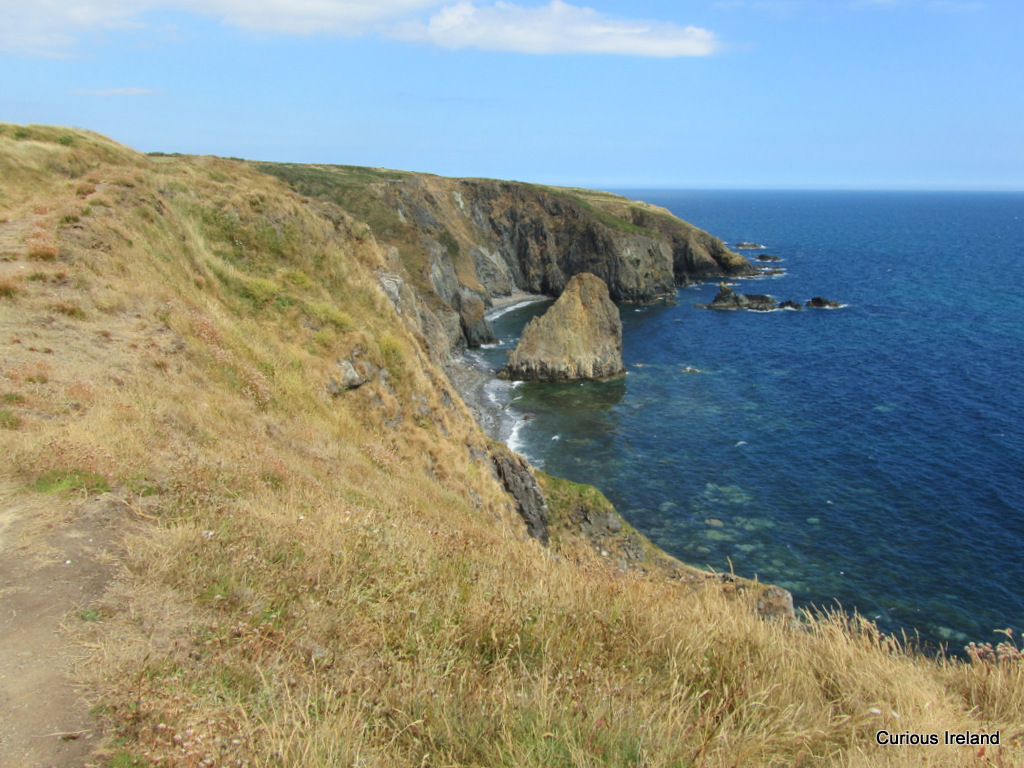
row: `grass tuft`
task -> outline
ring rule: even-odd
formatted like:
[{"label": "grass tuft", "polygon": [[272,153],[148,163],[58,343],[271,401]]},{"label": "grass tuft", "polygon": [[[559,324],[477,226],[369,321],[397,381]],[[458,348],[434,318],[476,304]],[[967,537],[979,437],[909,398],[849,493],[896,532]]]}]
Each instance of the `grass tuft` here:
[{"label": "grass tuft", "polygon": [[52,309],[59,313],[75,319],[81,319],[85,317],[84,311],[75,303],[67,301],[58,301],[52,305]]},{"label": "grass tuft", "polygon": [[20,287],[19,282],[15,276],[4,276],[0,278],[0,298],[8,299],[16,297],[20,291]]},{"label": "grass tuft", "polygon": [[37,232],[26,241],[28,259],[43,261],[55,261],[59,255],[59,251],[55,237],[51,233]]}]

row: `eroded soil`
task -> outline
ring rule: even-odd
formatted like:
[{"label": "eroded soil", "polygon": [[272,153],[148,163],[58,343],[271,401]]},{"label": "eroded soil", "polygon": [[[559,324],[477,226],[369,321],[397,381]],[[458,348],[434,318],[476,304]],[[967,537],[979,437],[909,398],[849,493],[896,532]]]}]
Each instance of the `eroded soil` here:
[{"label": "eroded soil", "polygon": [[91,755],[100,742],[98,724],[72,680],[72,666],[85,654],[84,638],[88,637],[88,623],[104,620],[95,606],[112,582],[117,571],[114,557],[130,514],[125,504],[113,494],[75,500],[2,486],[0,490],[0,768],[48,766],[87,766],[92,764]]}]

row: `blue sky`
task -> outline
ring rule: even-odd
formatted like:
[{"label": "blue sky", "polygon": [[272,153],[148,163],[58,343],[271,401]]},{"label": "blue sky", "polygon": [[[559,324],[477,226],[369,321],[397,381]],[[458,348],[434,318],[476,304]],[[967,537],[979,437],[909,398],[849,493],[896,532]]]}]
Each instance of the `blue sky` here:
[{"label": "blue sky", "polygon": [[1024,189],[1024,59],[1019,52],[1024,16],[1021,0],[643,0],[624,2],[552,0],[375,0],[0,0],[0,121],[70,125],[98,131],[139,150],[212,154],[271,160],[369,165],[459,176],[478,176],[593,187],[963,189]]}]

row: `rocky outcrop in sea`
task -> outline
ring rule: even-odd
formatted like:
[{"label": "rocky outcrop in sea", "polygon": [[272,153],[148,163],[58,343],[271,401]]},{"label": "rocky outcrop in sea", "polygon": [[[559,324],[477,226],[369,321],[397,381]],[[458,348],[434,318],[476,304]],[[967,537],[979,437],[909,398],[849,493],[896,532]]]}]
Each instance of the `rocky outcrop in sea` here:
[{"label": "rocky outcrop in sea", "polygon": [[839,308],[843,305],[839,302],[819,297],[815,297],[803,304],[790,300],[779,302],[770,296],[762,294],[740,294],[735,292],[732,287],[723,282],[719,286],[719,291],[710,304],[694,305],[698,308],[718,310],[733,310],[744,309],[765,312],[780,309],[802,310],[804,306],[819,309]]},{"label": "rocky outcrop in sea", "polygon": [[728,310],[747,309],[755,311],[770,311],[778,308],[778,304],[771,296],[760,294],[740,294],[735,292],[732,287],[723,282],[719,286],[719,291],[710,304],[702,305],[696,307],[718,310]]},{"label": "rocky outcrop in sea", "polygon": [[622,325],[618,309],[611,299],[607,285],[598,277],[589,273],[582,273],[572,277],[560,297],[542,316],[534,318],[523,330],[519,343],[502,372],[503,377],[518,380],[551,381],[565,381],[612,378],[626,373],[622,358]]}]

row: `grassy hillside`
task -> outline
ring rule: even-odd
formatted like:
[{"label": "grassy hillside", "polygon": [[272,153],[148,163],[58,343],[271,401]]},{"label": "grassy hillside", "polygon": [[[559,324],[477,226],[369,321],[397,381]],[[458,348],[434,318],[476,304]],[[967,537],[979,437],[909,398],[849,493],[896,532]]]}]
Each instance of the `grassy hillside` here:
[{"label": "grassy hillside", "polygon": [[[1024,665],[1010,638],[999,655],[977,648],[970,663],[923,658],[858,619],[836,614],[808,617],[801,628],[757,618],[758,590],[673,567],[621,570],[615,550],[575,536],[565,521],[609,512],[597,492],[544,477],[557,533],[547,550],[528,537],[490,466],[487,442],[446,378],[429,360],[410,312],[397,313],[376,274],[403,269],[376,242],[372,222],[361,221],[359,181],[338,201],[312,200],[244,163],[214,158],[147,157],[83,130],[0,125],[0,492],[0,555],[38,564],[64,562],[52,538],[62,530],[98,531],[100,504],[120,543],[104,563],[111,572],[97,598],[68,606],[63,632],[46,642],[73,642],[81,653],[71,671],[91,707],[95,764],[189,766],[498,766],[1023,765]],[[879,728],[896,734],[1000,731],[1000,747],[878,746]],[[361,387],[340,387],[339,361],[356,361],[366,375]]]}]

